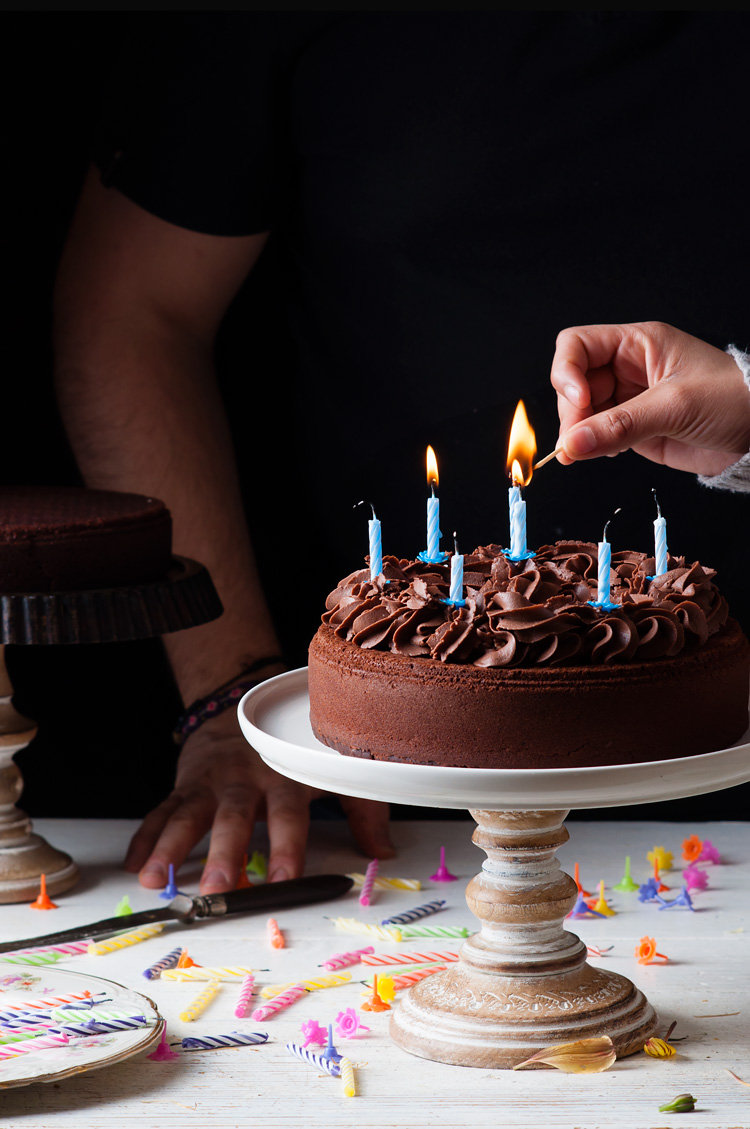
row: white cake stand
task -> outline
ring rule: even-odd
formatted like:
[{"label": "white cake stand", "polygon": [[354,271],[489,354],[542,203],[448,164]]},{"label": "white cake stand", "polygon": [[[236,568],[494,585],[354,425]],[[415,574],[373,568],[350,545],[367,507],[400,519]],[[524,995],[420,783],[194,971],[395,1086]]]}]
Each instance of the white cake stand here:
[{"label": "white cake stand", "polygon": [[245,695],[238,706],[242,733],[268,765],[280,773],[308,785],[353,796],[432,807],[467,808],[478,825],[472,840],[489,855],[480,873],[467,885],[467,906],[481,923],[480,931],[463,944],[459,963],[418,983],[405,994],[390,1023],[393,1041],[412,1054],[453,1064],[495,1068],[510,1067],[545,1046],[589,1036],[610,1035],[620,1057],[635,1052],[656,1029],[656,1013],[642,994],[626,977],[587,965],[585,944],[562,926],[578,895],[574,880],[562,871],[554,853],[570,838],[562,823],[571,808],[618,806],[700,795],[750,781],[750,742],[703,755],[635,765],[537,770],[472,769],[383,762],[344,756],[317,742],[310,727],[306,668],[271,678]]}]

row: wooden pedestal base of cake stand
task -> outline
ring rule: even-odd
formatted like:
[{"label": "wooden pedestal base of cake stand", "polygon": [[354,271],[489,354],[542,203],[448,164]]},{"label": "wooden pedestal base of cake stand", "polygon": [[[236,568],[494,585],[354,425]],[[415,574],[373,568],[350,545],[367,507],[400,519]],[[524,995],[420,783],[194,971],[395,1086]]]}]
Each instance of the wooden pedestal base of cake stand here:
[{"label": "wooden pedestal base of cake stand", "polygon": [[45,873],[48,893],[53,896],[71,888],[79,878],[78,868],[69,856],[53,847],[32,831],[32,821],[16,804],[24,787],[21,772],[13,760],[14,755],[29,744],[37,732],[34,724],[16,711],[11,702],[13,688],[5,665],[4,646],[0,645],[0,904],[34,900],[39,892],[40,874]]},{"label": "wooden pedestal base of cake stand", "polygon": [[239,704],[238,715],[243,734],[271,768],[299,782],[345,795],[424,806],[469,809],[477,824],[472,841],[488,854],[482,870],[467,886],[467,905],[480,922],[480,931],[464,943],[458,963],[401,993],[391,1021],[391,1037],[404,1050],[422,1057],[453,1064],[491,1068],[511,1068],[544,1047],[585,1037],[610,1036],[620,1057],[636,1052],[656,1029],[657,1017],[644,996],[626,977],[587,965],[585,945],[562,925],[578,893],[574,881],[562,871],[554,854],[570,837],[562,822],[570,809],[627,805],[702,794],[750,781],[750,743],[698,756],[641,764],[538,770],[461,768],[367,760],[343,756],[317,742],[310,727],[307,673],[303,668],[271,679],[249,692]]},{"label": "wooden pedestal base of cake stand", "polygon": [[405,994],[391,1020],[391,1038],[405,1050],[422,1057],[458,1065],[498,1068],[513,1067],[545,1046],[593,1036],[610,1035],[619,1057],[641,1050],[646,1039],[656,1032],[657,1016],[645,997],[626,977],[587,965],[585,944],[561,924],[576,902],[577,890],[574,880],[562,871],[554,853],[570,838],[562,823],[568,811],[470,811],[478,825],[472,839],[488,856],[481,872],[467,885],[467,907],[481,922],[481,930],[464,943],[458,964],[417,984]]}]

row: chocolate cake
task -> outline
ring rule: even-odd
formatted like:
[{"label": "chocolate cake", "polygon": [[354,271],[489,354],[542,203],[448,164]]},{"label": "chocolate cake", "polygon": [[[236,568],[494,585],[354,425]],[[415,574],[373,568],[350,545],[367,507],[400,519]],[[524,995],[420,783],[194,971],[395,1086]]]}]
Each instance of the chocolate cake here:
[{"label": "chocolate cake", "polygon": [[170,514],[162,502],[135,494],[67,487],[3,486],[0,490],[0,590],[4,593],[33,593],[127,586],[162,579],[170,568],[172,531]]},{"label": "chocolate cake", "polygon": [[457,608],[447,603],[450,566],[384,558],[384,573],[371,583],[368,569],[352,573],[328,597],[323,622],[310,646],[309,679],[312,728],[319,740],[345,754],[382,760],[473,767],[538,768],[576,767],[645,762],[709,752],[735,743],[747,729],[750,646],[714,583],[714,570],[670,556],[666,573],[654,578],[654,559],[633,551],[612,554],[612,610],[597,608],[597,545],[577,542],[560,542],[540,549],[532,559],[514,563],[495,545],[480,548],[464,560],[465,605]]}]

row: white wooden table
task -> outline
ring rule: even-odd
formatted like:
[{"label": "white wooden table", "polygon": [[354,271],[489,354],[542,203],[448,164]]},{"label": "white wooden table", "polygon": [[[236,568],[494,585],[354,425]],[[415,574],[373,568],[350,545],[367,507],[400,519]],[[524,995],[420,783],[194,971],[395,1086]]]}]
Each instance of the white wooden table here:
[{"label": "white wooden table", "polygon": [[[141,970],[180,943],[202,964],[243,964],[272,970],[257,977],[260,985],[309,976],[329,954],[368,943],[330,927],[324,915],[359,916],[371,921],[438,897],[446,897],[450,908],[431,920],[438,924],[473,924],[463,901],[463,888],[485,857],[470,842],[471,822],[396,822],[393,831],[400,855],[382,873],[422,879],[423,892],[380,892],[370,911],[360,911],[355,894],[333,903],[279,912],[289,948],[270,950],[265,933],[266,916],[233,918],[188,928],[171,927],[158,938],[103,957],[75,957],[62,967],[98,974],[150,994],[166,1017],[171,1041],[185,1034],[224,1033],[239,1027],[269,1032],[266,1046],[181,1055],[180,1061],[158,1064],[141,1057],[51,1085],[37,1085],[0,1093],[0,1126],[36,1129],[107,1127],[252,1127],[256,1129],[308,1129],[312,1126],[411,1126],[595,1129],[599,1127],[725,1129],[750,1127],[750,1094],[724,1070],[728,1067],[750,1082],[750,838],[746,823],[679,824],[631,822],[572,822],[572,841],[559,852],[565,870],[580,862],[582,882],[591,890],[602,877],[618,914],[606,920],[578,920],[570,927],[591,944],[615,947],[602,961],[636,981],[658,1010],[664,1028],[676,1018],[679,1056],[659,1061],[641,1054],[622,1061],[604,1074],[577,1076],[551,1070],[523,1072],[473,1070],[433,1063],[407,1055],[389,1043],[387,1013],[361,1017],[371,1028],[371,1036],[342,1045],[357,1064],[358,1098],[346,1099],[340,1083],[291,1058],[283,1047],[288,1040],[301,1041],[299,1023],[312,1017],[327,1023],[344,1007],[360,1005],[362,966],[355,966],[351,985],[315,993],[263,1024],[233,1018],[236,988],[228,984],[198,1022],[181,1024],[177,1015],[201,986],[144,980]],[[81,885],[59,900],[59,910],[43,914],[23,906],[0,906],[0,936],[10,939],[108,917],[126,892],[135,911],[153,906],[156,899],[119,868],[134,822],[37,821],[40,832],[72,854],[83,870]],[[659,910],[608,889],[622,877],[625,853],[632,855],[634,877],[648,878],[647,850],[659,843],[679,857],[683,838],[694,832],[718,845],[727,863],[707,868],[711,886],[693,899],[699,912]],[[313,824],[308,872],[364,870],[344,823]],[[654,936],[671,963],[641,968],[633,957],[634,946],[643,935]],[[446,845],[448,865],[462,880],[446,887],[429,884],[441,844]],[[697,1097],[697,1110],[689,1114],[659,1114],[658,1106],[687,1090]],[[375,944],[378,952],[459,947],[461,941],[425,943]],[[180,888],[196,893],[201,850],[180,874]],[[679,870],[664,878],[679,893]]]}]

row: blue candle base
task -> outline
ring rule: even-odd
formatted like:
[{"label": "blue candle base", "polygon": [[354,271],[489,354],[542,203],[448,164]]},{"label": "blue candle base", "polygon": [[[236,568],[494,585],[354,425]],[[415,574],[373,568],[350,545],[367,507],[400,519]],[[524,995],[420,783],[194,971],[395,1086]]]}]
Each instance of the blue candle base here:
[{"label": "blue candle base", "polygon": [[594,607],[609,611],[621,608],[621,605],[605,601],[602,602],[598,601],[587,601],[588,605]]},{"label": "blue candle base", "polygon": [[445,562],[450,558],[448,553],[441,552],[438,557],[434,558],[429,556],[426,550],[420,552],[416,558],[421,562],[427,564],[441,564]]},{"label": "blue candle base", "polygon": [[450,606],[461,608],[466,606],[467,600],[454,601],[449,598],[441,598],[440,602]]},{"label": "blue candle base", "polygon": [[512,550],[508,549],[502,551],[507,560],[510,560],[516,562],[534,558],[536,554],[535,551],[527,550],[522,553],[517,555],[512,555]]}]

